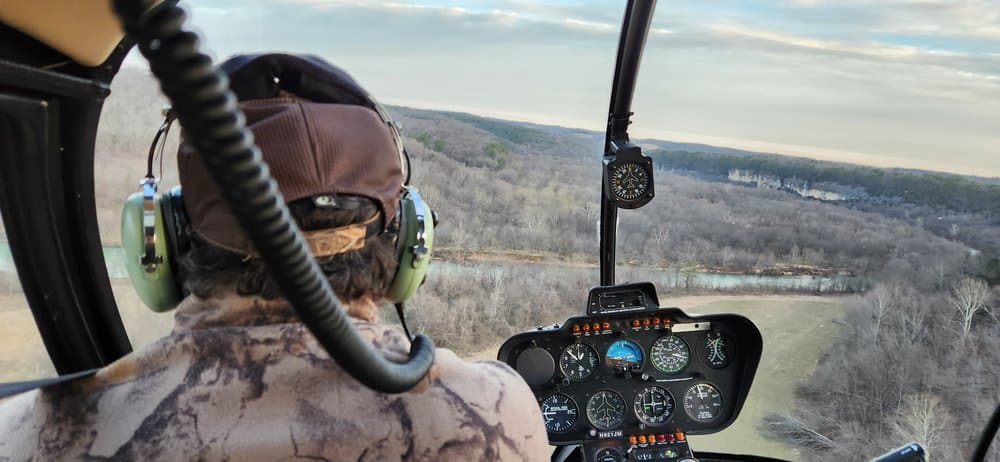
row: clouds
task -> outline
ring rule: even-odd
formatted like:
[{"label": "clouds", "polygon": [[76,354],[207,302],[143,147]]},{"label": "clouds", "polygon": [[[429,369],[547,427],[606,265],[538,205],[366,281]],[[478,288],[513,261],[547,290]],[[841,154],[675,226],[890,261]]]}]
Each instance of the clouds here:
[{"label": "clouds", "polygon": [[[678,140],[713,137],[745,145],[798,146],[796,154],[848,152],[854,161],[902,166],[934,164],[945,154],[949,160],[941,169],[1000,175],[996,160],[1000,144],[992,129],[1000,122],[1000,6],[996,2],[917,0],[750,0],[707,2],[660,1],[651,31],[636,98],[636,130],[654,134],[667,131]],[[239,51],[280,50],[317,53],[348,69],[375,94],[385,100],[495,114],[519,114],[534,120],[598,128],[603,126],[623,5],[621,1],[432,0],[383,2],[372,0],[203,0],[192,5],[195,24],[208,34],[208,44],[220,58]]]}]

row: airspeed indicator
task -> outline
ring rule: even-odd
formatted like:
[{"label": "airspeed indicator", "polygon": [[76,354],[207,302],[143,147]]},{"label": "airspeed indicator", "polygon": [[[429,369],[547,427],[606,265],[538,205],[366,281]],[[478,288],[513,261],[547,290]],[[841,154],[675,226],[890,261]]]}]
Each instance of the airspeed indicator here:
[{"label": "airspeed indicator", "polygon": [[686,342],[680,338],[674,335],[668,335],[659,338],[654,342],[651,348],[650,353],[652,364],[659,370],[664,373],[671,374],[678,373],[686,368],[690,360],[690,350]]}]

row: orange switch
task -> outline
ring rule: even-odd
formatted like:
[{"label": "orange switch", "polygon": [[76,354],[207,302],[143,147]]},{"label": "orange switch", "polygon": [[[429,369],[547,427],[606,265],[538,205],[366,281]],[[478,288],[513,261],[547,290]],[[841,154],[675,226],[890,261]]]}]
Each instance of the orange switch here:
[{"label": "orange switch", "polygon": [[647,443],[647,439],[645,435],[639,435],[638,438],[639,444],[645,444]]},{"label": "orange switch", "polygon": [[637,438],[636,436],[632,435],[633,436],[629,436],[629,443],[633,445],[637,444],[638,439]]},{"label": "orange switch", "polygon": [[604,322],[602,326],[603,329],[606,330],[610,329],[610,323],[608,322]]},{"label": "orange switch", "polygon": [[677,440],[680,441],[684,441],[685,439],[685,434],[682,432],[677,432],[676,435]]},{"label": "orange switch", "polygon": [[653,318],[652,322],[653,322],[654,325],[659,325],[661,322],[660,318]]},{"label": "orange switch", "polygon": [[590,331],[590,324],[584,324],[583,327],[583,331],[588,332]]},{"label": "orange switch", "polygon": [[579,333],[581,329],[579,325],[573,325],[572,330],[573,333]]},{"label": "orange switch", "polygon": [[632,322],[632,326],[634,327],[638,327],[640,326],[640,322],[638,319],[634,319]]},{"label": "orange switch", "polygon": [[651,323],[650,319],[646,318],[648,319],[643,319],[642,324],[645,326],[649,326]]},{"label": "orange switch", "polygon": [[651,434],[646,437],[651,444],[656,442],[656,438],[655,435]]},{"label": "orange switch", "polygon": [[594,331],[599,331],[600,329],[600,324],[595,322],[592,327]]}]

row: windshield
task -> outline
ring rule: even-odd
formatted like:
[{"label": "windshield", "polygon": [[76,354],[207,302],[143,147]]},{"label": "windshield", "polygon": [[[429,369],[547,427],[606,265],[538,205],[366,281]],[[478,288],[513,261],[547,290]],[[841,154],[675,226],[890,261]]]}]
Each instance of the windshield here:
[{"label": "windshield", "polygon": [[[860,460],[909,441],[921,442],[937,460],[960,460],[968,451],[1000,392],[1000,161],[1000,136],[1000,71],[994,54],[1000,17],[979,3],[889,2],[882,4],[788,0],[780,2],[660,2],[649,35],[636,90],[632,137],[654,161],[656,198],[641,210],[620,212],[617,281],[652,281],[662,304],[694,313],[738,313],[755,321],[765,339],[761,364],[739,419],[720,434],[691,437],[694,450],[754,454],[792,460]],[[238,52],[279,51],[317,54],[350,72],[398,121],[412,161],[413,182],[440,217],[433,265],[408,314],[409,326],[469,359],[493,359],[505,338],[528,328],[556,323],[583,312],[588,288],[598,284],[597,255],[602,146],[623,1],[461,1],[215,0],[188,5],[217,60]],[[132,342],[138,349],[170,331],[173,316],[146,311],[126,279],[118,234],[121,205],[144,173],[145,156],[165,103],[140,56],[132,54],[114,83],[98,135],[98,215],[115,294]],[[176,132],[164,151],[161,192],[176,184]],[[32,373],[52,367],[40,356]],[[392,323],[396,314],[386,306],[381,319]]]}]

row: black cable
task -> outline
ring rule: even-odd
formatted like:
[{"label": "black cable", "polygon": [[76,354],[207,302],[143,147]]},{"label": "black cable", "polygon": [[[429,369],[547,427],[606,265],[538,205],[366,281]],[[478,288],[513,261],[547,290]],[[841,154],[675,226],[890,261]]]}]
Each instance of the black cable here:
[{"label": "black cable", "polygon": [[991,444],[995,439],[1000,428],[1000,404],[999,402],[986,426],[983,432],[974,452],[970,459],[971,462],[979,462],[984,461]]},{"label": "black cable", "polygon": [[404,312],[404,303],[396,303],[395,306],[398,318],[406,336],[408,340],[413,341],[413,337],[406,323]]},{"label": "black cable", "polygon": [[200,153],[205,165],[243,229],[251,240],[284,295],[319,342],[344,370],[367,387],[380,392],[397,393],[409,390],[425,376],[433,361],[434,347],[430,339],[420,335],[413,339],[409,356],[405,363],[395,363],[384,358],[355,328],[308,249],[253,139],[224,74],[215,68],[210,57],[201,52],[201,44],[196,34],[183,28],[186,18],[184,11],[169,1],[153,6],[156,0],[114,0],[114,8],[128,34],[135,39],[186,132],[186,138]]}]

